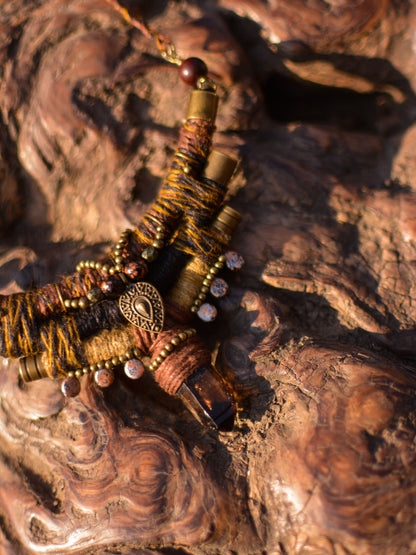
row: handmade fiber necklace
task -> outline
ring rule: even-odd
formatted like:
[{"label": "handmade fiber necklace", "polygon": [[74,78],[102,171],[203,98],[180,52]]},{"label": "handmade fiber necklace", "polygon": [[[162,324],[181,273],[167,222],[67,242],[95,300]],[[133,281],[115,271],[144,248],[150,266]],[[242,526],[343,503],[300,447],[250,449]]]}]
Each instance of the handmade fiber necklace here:
[{"label": "handmade fiber necklace", "polygon": [[163,39],[142,22],[132,18],[117,2],[109,1],[127,21],[154,39],[163,58],[178,65],[180,78],[194,87],[171,166],[156,199],[135,229],[124,231],[115,247],[103,261],[80,261],[75,273],[57,283],[26,292],[1,297],[0,355],[20,359],[20,376],[26,382],[44,378],[62,379],[62,393],[69,398],[80,392],[82,376],[92,374],[99,387],[110,387],[120,366],[131,380],[140,378],[146,369],[152,372],[157,382],[168,394],[180,396],[195,415],[206,423],[225,428],[232,426],[236,410],[232,398],[211,364],[211,353],[201,343],[191,322],[196,316],[205,321],[214,320],[216,307],[205,299],[209,295],[214,299],[227,293],[228,284],[216,275],[223,269],[237,270],[244,264],[240,255],[226,251],[231,235],[240,219],[239,213],[223,203],[228,183],[235,169],[236,160],[211,148],[218,99],[215,84],[207,75],[207,68],[202,60],[195,58],[181,60],[170,42]]}]

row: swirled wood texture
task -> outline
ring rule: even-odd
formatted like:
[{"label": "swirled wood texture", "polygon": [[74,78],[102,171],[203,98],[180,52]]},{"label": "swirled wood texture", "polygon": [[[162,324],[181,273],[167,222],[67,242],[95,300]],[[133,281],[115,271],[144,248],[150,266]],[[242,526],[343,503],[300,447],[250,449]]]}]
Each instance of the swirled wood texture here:
[{"label": "swirled wood texture", "polygon": [[[416,316],[416,195],[414,66],[415,8],[413,1],[264,1],[162,2],[125,2],[174,42],[180,55],[203,57],[219,86],[221,100],[215,144],[218,149],[237,151],[242,161],[232,187],[232,203],[244,216],[232,246],[246,257],[245,269],[231,283],[230,295],[219,301],[219,323],[200,328],[200,334],[214,352],[217,366],[232,385],[240,410],[233,432],[215,433],[198,424],[179,401],[164,394],[147,373],[136,385],[121,378],[104,394],[85,378],[80,398],[64,401],[57,384],[47,380],[24,386],[18,383],[16,364],[3,360],[0,367],[0,552],[8,555],[117,553],[144,555],[260,554],[396,555],[415,552],[416,426],[415,338]],[[71,271],[79,260],[95,258],[107,249],[125,227],[132,227],[155,196],[168,165],[189,93],[174,68],[161,60],[154,45],[124,22],[104,0],[10,0],[0,5],[0,234],[0,287],[3,294],[45,283]]]}]

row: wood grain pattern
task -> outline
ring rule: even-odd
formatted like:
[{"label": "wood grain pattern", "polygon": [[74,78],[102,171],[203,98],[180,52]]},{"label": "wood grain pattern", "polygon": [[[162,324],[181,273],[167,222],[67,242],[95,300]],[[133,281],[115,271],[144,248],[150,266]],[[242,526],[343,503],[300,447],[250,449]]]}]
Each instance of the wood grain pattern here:
[{"label": "wood grain pattern", "polygon": [[[231,204],[244,215],[232,247],[243,254],[247,263],[240,274],[228,277],[231,292],[217,303],[220,315],[216,323],[198,329],[235,394],[239,412],[233,432],[216,433],[199,425],[178,399],[165,395],[147,372],[136,384],[120,376],[104,394],[85,376],[80,398],[63,400],[57,382],[18,383],[16,362],[0,362],[0,552],[9,555],[60,554],[104,554],[171,555],[256,554],[399,555],[415,551],[415,390],[416,267],[415,186],[414,2],[359,0],[352,2],[274,2],[221,0],[217,3],[156,2],[125,3],[144,14],[152,25],[174,41],[180,54],[201,56],[218,82],[221,100],[215,146],[242,158],[232,186]],[[190,91],[178,80],[176,69],[161,61],[153,44],[126,25],[104,0],[10,0],[0,6],[0,285],[2,294],[54,280],[71,271],[80,260],[98,258],[126,227],[132,227],[155,196],[168,165]]]}]

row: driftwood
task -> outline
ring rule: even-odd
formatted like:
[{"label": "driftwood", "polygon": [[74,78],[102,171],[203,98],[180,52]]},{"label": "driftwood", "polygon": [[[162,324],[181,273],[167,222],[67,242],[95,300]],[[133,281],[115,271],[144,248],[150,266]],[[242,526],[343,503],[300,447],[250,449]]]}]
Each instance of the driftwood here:
[{"label": "driftwood", "polygon": [[[416,365],[416,197],[414,64],[415,7],[412,2],[282,0],[278,2],[220,0],[214,3],[125,2],[173,41],[182,57],[197,55],[205,60],[218,83],[222,100],[217,122],[216,147],[238,153],[242,161],[233,185],[233,204],[244,216],[233,245],[247,259],[244,271],[233,281],[230,295],[221,302],[219,324],[199,327],[201,336],[215,354],[217,364],[234,389],[240,412],[233,432],[216,433],[198,424],[178,400],[166,396],[147,375],[136,386],[121,379],[103,393],[85,379],[80,397],[64,401],[57,383],[46,380],[24,386],[18,383],[16,361],[3,361],[0,376],[0,552],[8,555],[128,553],[133,554],[399,554],[415,552],[416,507]],[[188,98],[188,89],[178,81],[176,69],[161,61],[153,44],[126,24],[104,0],[9,0],[0,7],[1,44],[0,120],[0,286],[3,294],[45,283],[71,271],[79,260],[103,254],[125,227],[134,225],[156,194],[160,180],[165,174]]]}]

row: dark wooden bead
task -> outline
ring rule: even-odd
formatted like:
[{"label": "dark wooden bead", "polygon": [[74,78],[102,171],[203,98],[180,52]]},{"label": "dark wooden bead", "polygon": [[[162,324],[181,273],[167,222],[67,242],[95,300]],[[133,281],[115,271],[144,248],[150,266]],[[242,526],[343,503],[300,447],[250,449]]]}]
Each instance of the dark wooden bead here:
[{"label": "dark wooden bead", "polygon": [[181,64],[179,70],[179,74],[182,81],[189,85],[194,86],[198,80],[198,79],[207,75],[207,67],[205,63],[200,59],[195,57],[191,57],[184,60]]},{"label": "dark wooden bead", "polygon": [[103,388],[109,387],[114,381],[115,377],[114,372],[111,370],[106,368],[102,368],[104,369],[97,370],[94,375],[95,383],[96,381],[97,385]]},{"label": "dark wooden bead", "polygon": [[101,283],[100,287],[103,294],[106,295],[110,295],[120,291],[120,290],[122,286],[122,281],[116,277],[115,276],[109,278]]},{"label": "dark wooden bead", "polygon": [[129,279],[135,281],[144,278],[148,270],[148,265],[144,261],[136,261],[128,263],[124,268],[124,273]]},{"label": "dark wooden bead", "polygon": [[77,396],[80,392],[81,385],[78,379],[74,377],[68,377],[63,380],[63,381],[61,385],[61,390],[65,397],[73,397]]},{"label": "dark wooden bead", "polygon": [[131,379],[135,379],[134,380],[138,379],[143,375],[144,371],[144,366],[142,362],[140,360],[136,359],[130,359],[125,363],[124,367],[124,371],[126,375],[127,376]]}]

